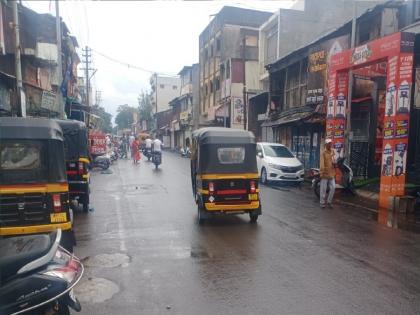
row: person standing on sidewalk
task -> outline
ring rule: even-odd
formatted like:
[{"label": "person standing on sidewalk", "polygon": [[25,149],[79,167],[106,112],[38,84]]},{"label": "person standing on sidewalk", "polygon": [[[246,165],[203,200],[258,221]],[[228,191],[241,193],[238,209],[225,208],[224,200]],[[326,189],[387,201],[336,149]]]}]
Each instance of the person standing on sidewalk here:
[{"label": "person standing on sidewalk", "polygon": [[[328,207],[332,208],[332,201],[334,196],[335,190],[335,168],[334,161],[335,159],[334,152],[331,147],[332,147],[332,139],[325,139],[325,150],[322,152],[320,160],[320,174],[321,178],[320,187],[320,204],[321,208],[325,208],[325,204],[326,202]],[[329,190],[328,196],[326,196],[327,190],[328,186]]]}]

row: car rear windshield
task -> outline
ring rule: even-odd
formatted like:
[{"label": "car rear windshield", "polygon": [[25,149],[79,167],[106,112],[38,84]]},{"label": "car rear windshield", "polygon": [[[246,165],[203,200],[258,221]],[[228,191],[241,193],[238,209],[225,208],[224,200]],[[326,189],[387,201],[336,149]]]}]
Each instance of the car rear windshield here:
[{"label": "car rear windshield", "polygon": [[245,158],[245,148],[243,147],[223,147],[217,149],[217,153],[218,159],[221,164],[241,164],[244,162]]},{"label": "car rear windshield", "polygon": [[266,156],[273,157],[289,158],[293,158],[294,156],[287,147],[276,145],[264,145],[264,149]]},{"label": "car rear windshield", "polygon": [[5,143],[0,145],[0,170],[32,170],[40,168],[41,164],[41,145],[38,143]]}]

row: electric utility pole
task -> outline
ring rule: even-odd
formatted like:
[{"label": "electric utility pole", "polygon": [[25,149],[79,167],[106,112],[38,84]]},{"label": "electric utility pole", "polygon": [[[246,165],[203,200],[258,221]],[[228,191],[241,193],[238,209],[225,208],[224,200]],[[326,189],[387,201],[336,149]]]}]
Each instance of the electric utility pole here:
[{"label": "electric utility pole", "polygon": [[[344,147],[346,159],[350,164],[351,144],[351,133],[352,135],[351,128],[351,117],[353,85],[353,71],[351,68],[348,74],[348,96],[347,103],[346,124],[346,128],[345,147]],[[357,12],[357,4],[356,0],[353,0],[353,13],[351,33],[351,49],[355,48],[356,34]]]},{"label": "electric utility pole", "polygon": [[247,130],[247,96],[246,77],[246,36],[245,33],[243,37],[242,48],[242,53],[243,73],[243,120],[244,130]]},{"label": "electric utility pole", "polygon": [[21,65],[20,34],[19,24],[18,5],[17,1],[12,1],[13,21],[14,30],[15,44],[15,62],[16,84],[16,88],[19,112],[19,116],[26,117],[26,102],[24,97],[22,79]]},{"label": "electric utility pole", "polygon": [[57,101],[59,112],[59,117],[64,120],[65,112],[63,100],[61,89],[61,86],[63,82],[62,71],[62,37],[61,24],[61,20],[59,12],[59,1],[55,0],[56,18],[56,30],[57,52],[57,68],[58,78],[57,97]]},{"label": "electric utility pole", "polygon": [[[91,60],[92,56],[91,53],[91,49],[87,46],[85,46],[85,49],[82,49],[83,51],[82,57],[84,58],[84,68],[81,69],[85,71],[85,86],[86,92],[85,90],[86,106],[89,108],[91,106],[90,101],[90,80],[92,76],[96,73],[96,70],[91,68],[90,66],[92,62]],[[90,113],[88,113],[87,122],[86,122],[89,129],[90,123]],[[90,73],[91,70],[95,70],[91,76]]]}]

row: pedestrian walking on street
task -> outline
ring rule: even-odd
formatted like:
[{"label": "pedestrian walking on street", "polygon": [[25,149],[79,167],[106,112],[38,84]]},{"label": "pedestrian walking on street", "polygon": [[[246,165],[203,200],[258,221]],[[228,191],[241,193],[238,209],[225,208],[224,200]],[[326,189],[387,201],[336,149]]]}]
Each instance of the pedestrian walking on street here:
[{"label": "pedestrian walking on street", "polygon": [[133,141],[134,143],[135,138],[133,134],[131,134],[128,139],[129,143],[129,147],[131,155],[131,158],[133,158],[133,153],[131,149],[132,147]]},{"label": "pedestrian walking on street", "polygon": [[135,139],[132,143],[131,149],[133,161],[134,164],[138,164],[138,163],[140,159],[140,141],[137,139]]},{"label": "pedestrian walking on street", "polygon": [[[320,204],[321,208],[325,208],[326,202],[328,207],[332,208],[332,201],[334,196],[335,190],[335,167],[334,163],[335,159],[334,152],[332,149],[332,139],[325,139],[325,150],[322,152],[320,160],[320,174],[321,178],[320,187]],[[326,196],[327,192],[327,188],[329,189],[328,196]]]}]

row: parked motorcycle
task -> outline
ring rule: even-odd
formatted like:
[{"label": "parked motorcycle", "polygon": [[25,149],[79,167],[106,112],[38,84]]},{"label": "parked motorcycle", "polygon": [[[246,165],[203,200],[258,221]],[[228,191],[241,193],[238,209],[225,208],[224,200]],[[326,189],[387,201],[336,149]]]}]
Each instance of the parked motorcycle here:
[{"label": "parked motorcycle", "polygon": [[[353,179],[353,172],[349,165],[344,162],[346,158],[338,158],[337,160],[336,167],[341,171],[342,175],[342,184],[336,184],[336,190],[341,189],[349,193],[354,196],[356,194]],[[320,195],[320,181],[321,183],[320,169],[316,168],[311,168],[312,186],[315,194],[319,199]],[[329,189],[327,188],[327,194]]]},{"label": "parked motorcycle", "polygon": [[162,162],[162,153],[160,152],[153,152],[152,157],[152,161],[154,164],[155,165],[155,169],[158,169],[158,167]]},{"label": "parked motorcycle", "polygon": [[119,156],[119,152],[117,148],[113,148],[115,149],[111,150],[109,155],[111,163],[112,163],[118,160]]},{"label": "parked motorcycle", "polygon": [[186,149],[182,148],[180,149],[180,153],[182,157],[190,158],[191,156],[191,152],[189,148],[190,147],[186,147]]},{"label": "parked motorcycle", "polygon": [[105,154],[106,155],[102,155],[96,156],[94,157],[92,163],[91,161],[90,167],[91,169],[95,168],[99,168],[103,170],[107,170],[110,166],[111,164],[111,160],[109,155]]},{"label": "parked motorcycle", "polygon": [[71,254],[59,245],[62,234],[60,229],[50,235],[44,234],[27,235],[0,239],[0,302],[0,315],[13,314],[69,314],[69,307],[78,312],[82,309],[72,290],[82,277],[84,268],[80,260]]}]

